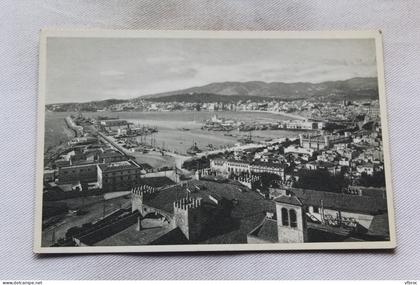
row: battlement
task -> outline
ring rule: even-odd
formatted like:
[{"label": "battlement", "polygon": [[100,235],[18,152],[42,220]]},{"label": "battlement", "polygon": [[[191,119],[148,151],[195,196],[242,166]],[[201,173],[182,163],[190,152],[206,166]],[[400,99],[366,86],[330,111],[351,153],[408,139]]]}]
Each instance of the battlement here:
[{"label": "battlement", "polygon": [[132,203],[132,211],[138,210],[141,213],[143,213],[143,200],[154,193],[155,193],[159,190],[158,189],[149,185],[142,185],[131,188],[132,197],[131,201]]},{"label": "battlement", "polygon": [[201,207],[202,203],[202,199],[200,198],[186,197],[174,202],[173,204],[174,206],[174,210],[182,210],[197,209]]},{"label": "battlement", "polygon": [[153,187],[149,185],[144,185],[146,184],[138,186],[132,188],[131,190],[132,194],[137,195],[152,194],[158,191],[157,188]]},{"label": "battlement", "polygon": [[173,203],[174,211],[174,223],[184,234],[187,239],[193,242],[199,239],[202,232],[202,228],[205,223],[205,216],[202,210],[202,198],[189,197],[185,197]]}]

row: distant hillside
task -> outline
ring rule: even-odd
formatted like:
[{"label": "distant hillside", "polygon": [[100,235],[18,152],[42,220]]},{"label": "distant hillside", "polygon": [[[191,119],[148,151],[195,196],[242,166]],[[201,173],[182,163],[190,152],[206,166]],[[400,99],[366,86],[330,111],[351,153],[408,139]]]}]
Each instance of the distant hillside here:
[{"label": "distant hillside", "polygon": [[272,82],[268,83],[259,81],[239,82],[228,82],[212,83],[207,85],[180,90],[156,94],[138,97],[130,100],[110,99],[106,100],[81,103],[70,103],[50,104],[45,107],[49,110],[58,111],[93,111],[107,108],[113,105],[128,102],[135,102],[140,100],[144,100],[156,102],[193,102],[197,103],[220,102],[229,103],[236,102],[240,100],[245,101],[250,100],[256,102],[275,99],[287,101],[302,99],[321,99],[331,101],[343,100],[370,99],[377,99],[378,95],[377,78],[352,78],[352,79],[341,81],[331,81],[319,83],[312,83],[302,82],[294,83]]},{"label": "distant hillside", "polygon": [[[248,100],[244,96],[272,98],[287,100],[316,97],[330,97],[331,100],[336,99],[338,100],[347,99],[351,100],[363,98],[376,98],[378,95],[376,78],[352,78],[352,79],[341,81],[331,81],[319,83],[312,83],[302,82],[294,83],[272,82],[268,83],[259,81],[239,82],[229,82],[213,83],[203,86],[168,92],[139,97],[138,99],[146,99],[152,101],[170,100],[169,96],[173,97],[174,101],[186,101],[188,96],[192,96],[195,94],[207,94],[229,96],[236,96],[235,99],[239,99]],[[159,100],[156,98],[163,98]]]},{"label": "distant hillside", "polygon": [[254,102],[261,102],[265,100],[270,100],[270,97],[253,96],[245,95],[223,95],[207,93],[185,93],[181,94],[177,94],[157,97],[150,97],[145,99],[146,101],[159,102],[167,103],[168,102],[176,102],[199,103],[221,102],[225,103],[235,103],[240,100],[245,101],[250,100]]},{"label": "distant hillside", "polygon": [[[55,111],[84,111],[84,112],[100,110],[116,104],[124,103],[130,101],[128,100],[112,99],[108,99],[106,100],[99,101],[95,101],[80,103],[70,103],[50,104],[46,105],[47,110],[48,109],[53,109],[53,107]],[[59,107],[55,107],[57,104]]]}]

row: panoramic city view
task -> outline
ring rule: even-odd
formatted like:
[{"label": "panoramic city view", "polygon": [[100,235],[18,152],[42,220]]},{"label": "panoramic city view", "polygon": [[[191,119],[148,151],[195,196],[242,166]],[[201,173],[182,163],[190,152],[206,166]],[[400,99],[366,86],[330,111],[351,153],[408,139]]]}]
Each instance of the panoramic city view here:
[{"label": "panoramic city view", "polygon": [[43,184],[42,199],[42,247],[117,246],[206,244],[256,244],[389,241],[390,237],[376,56],[374,39],[275,39],[61,38],[48,38],[47,47]]}]

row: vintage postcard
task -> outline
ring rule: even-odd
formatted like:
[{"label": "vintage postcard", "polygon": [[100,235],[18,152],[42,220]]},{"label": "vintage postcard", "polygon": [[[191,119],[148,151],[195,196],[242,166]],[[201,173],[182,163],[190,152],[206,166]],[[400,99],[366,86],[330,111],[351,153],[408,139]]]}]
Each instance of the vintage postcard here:
[{"label": "vintage postcard", "polygon": [[272,32],[181,31],[44,30],[41,34],[40,57],[36,213],[34,251],[39,253],[190,251],[371,249],[396,248],[395,235],[381,33],[377,32]]}]

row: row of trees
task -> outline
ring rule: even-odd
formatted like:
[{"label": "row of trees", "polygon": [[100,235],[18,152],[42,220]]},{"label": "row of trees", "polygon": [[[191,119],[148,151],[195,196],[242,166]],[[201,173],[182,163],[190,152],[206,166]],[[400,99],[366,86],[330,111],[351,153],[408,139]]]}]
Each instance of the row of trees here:
[{"label": "row of trees", "polygon": [[373,175],[369,175],[363,172],[360,177],[352,181],[342,173],[334,175],[326,170],[301,170],[298,172],[299,180],[295,183],[295,187],[300,188],[332,192],[340,193],[342,190],[350,185],[358,185],[366,187],[385,187],[385,175],[383,171],[377,172],[376,171]]},{"label": "row of trees", "polygon": [[[334,175],[326,170],[300,170],[297,174],[300,178],[294,183],[294,187],[328,192],[341,193],[343,189],[351,185],[358,185],[366,187],[385,187],[385,176],[383,171],[374,173],[373,175],[368,175],[364,173],[356,180],[352,181],[342,173]],[[263,173],[264,174],[259,174],[260,178],[258,187],[263,191],[268,191],[268,187],[278,187],[281,182],[281,178],[277,174]]]}]

